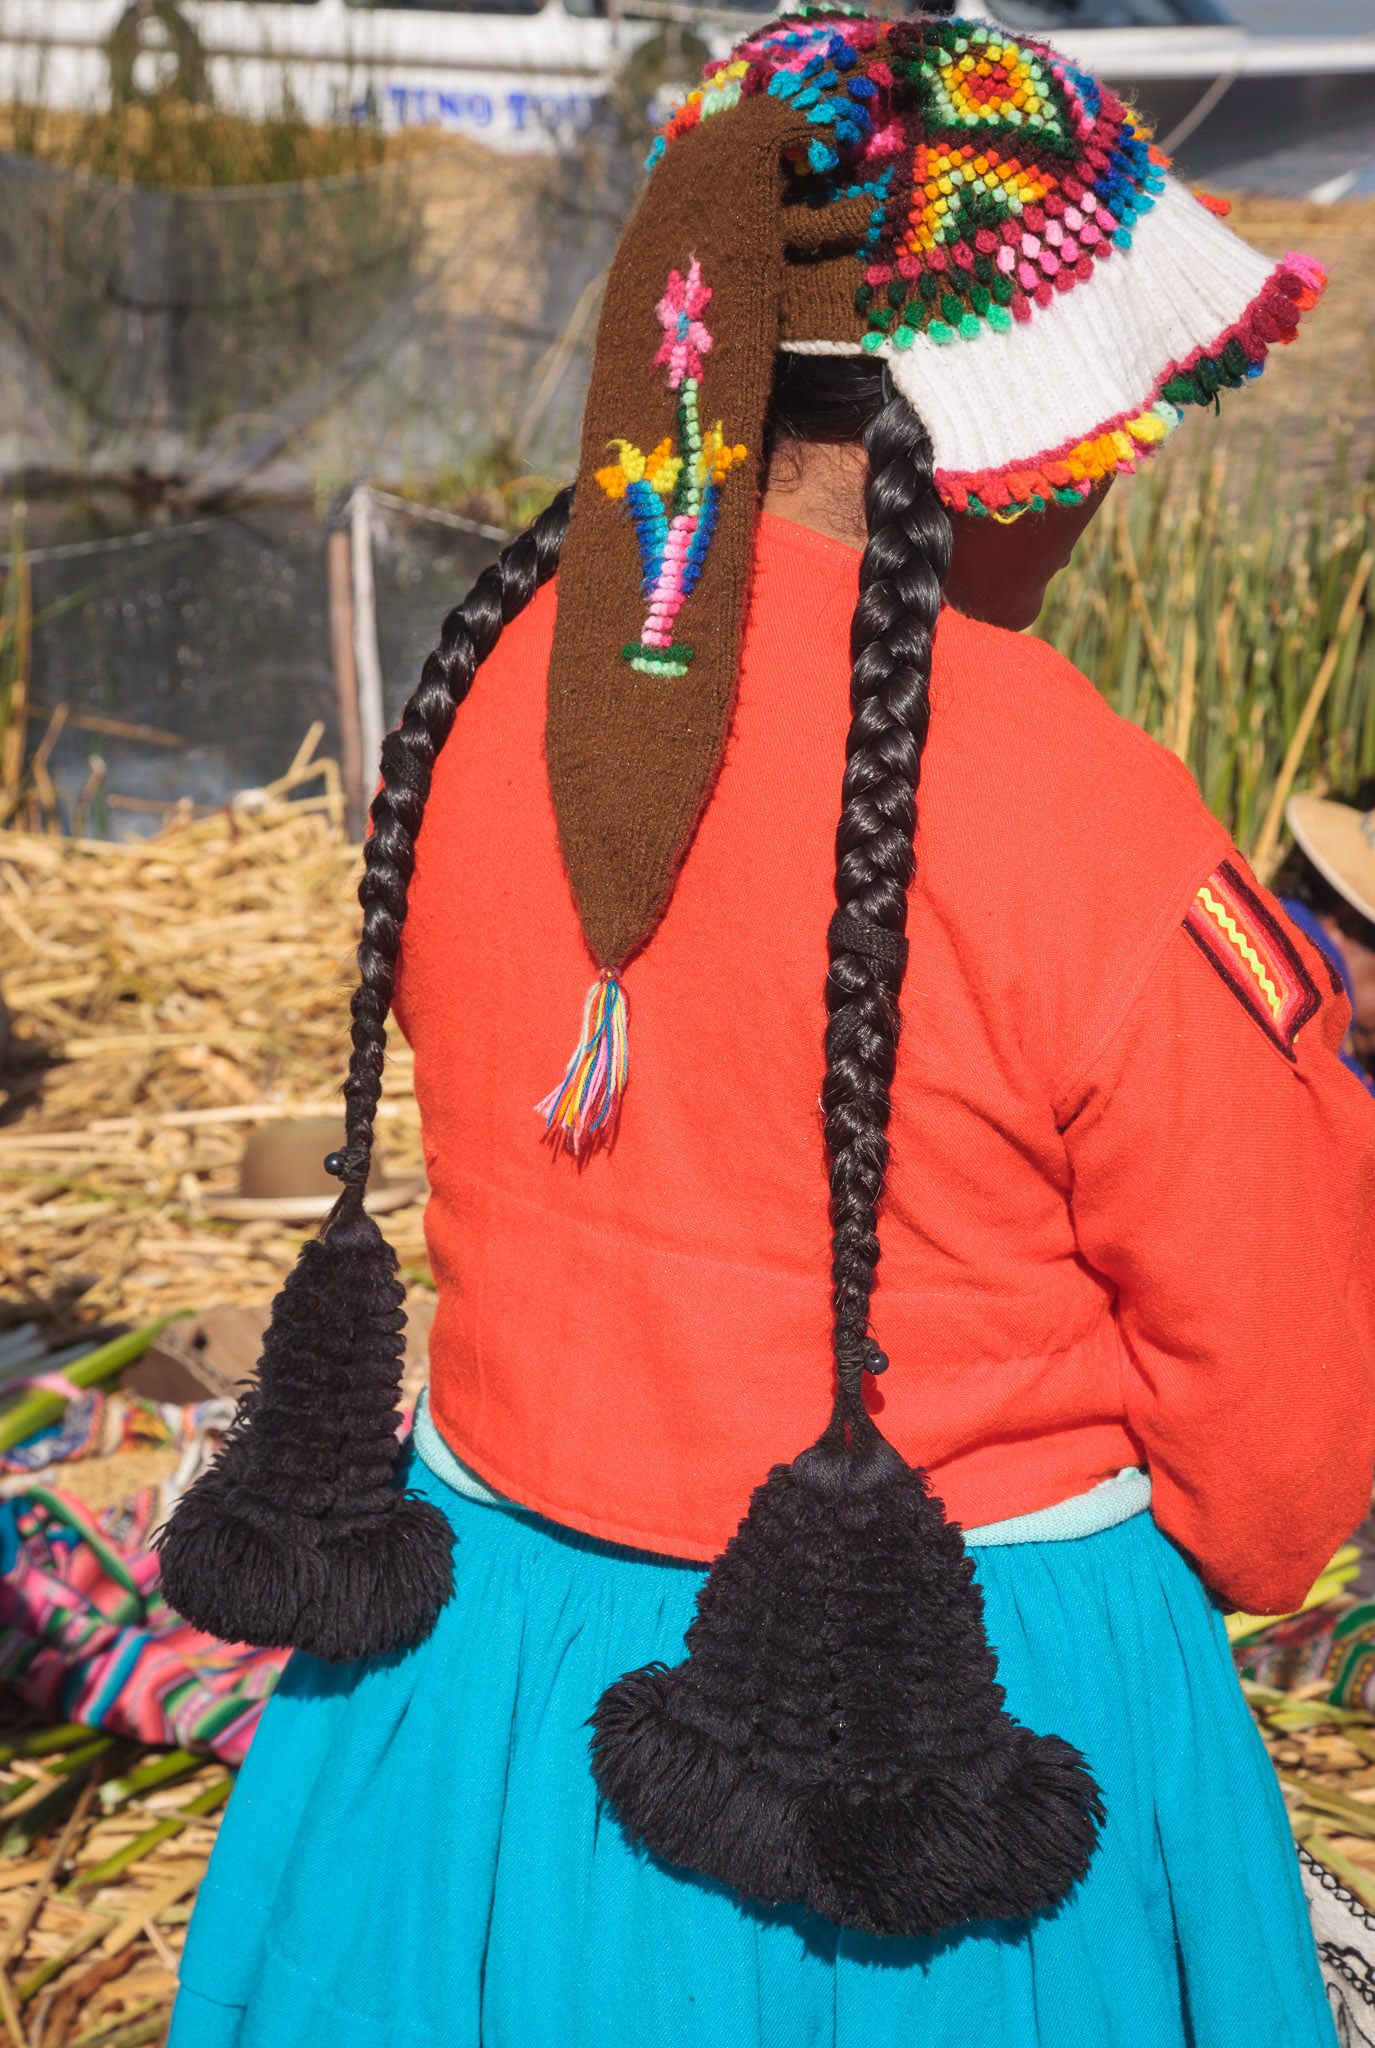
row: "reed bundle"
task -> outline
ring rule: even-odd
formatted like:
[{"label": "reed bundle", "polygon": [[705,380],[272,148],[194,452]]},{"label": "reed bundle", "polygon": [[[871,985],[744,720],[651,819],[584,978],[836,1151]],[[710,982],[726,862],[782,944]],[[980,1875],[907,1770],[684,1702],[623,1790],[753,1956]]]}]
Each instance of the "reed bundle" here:
[{"label": "reed bundle", "polygon": [[19,102],[0,107],[0,147],[47,162],[148,187],[186,189],[237,187],[363,173],[410,151],[392,146],[374,122],[351,122],[312,127],[286,98],[263,119],[252,119],[181,101],[74,112]]},{"label": "reed bundle", "polygon": [[[338,1112],[357,921],[358,851],[344,839],[335,765],[311,757],[316,732],[283,780],[207,817],[175,816],[154,838],[108,843],[11,830],[0,836],[0,983],[15,1023],[7,1070],[8,1112],[0,1126],[0,1288],[18,1318],[37,1315],[60,1327],[114,1318],[139,1324],[180,1309],[270,1301],[295,1257],[306,1228],[269,1221],[227,1222],[206,1214],[206,1203],[235,1192],[243,1141],[258,1126],[293,1115]],[[382,1104],[382,1137],[389,1161],[418,1172],[421,1158],[409,1052],[394,1034]],[[419,1198],[388,1217],[388,1232],[411,1279],[427,1280]],[[301,788],[323,775],[325,793],[301,797]]]},{"label": "reed bundle", "polygon": [[1280,845],[1283,801],[1294,788],[1341,789],[1375,773],[1375,628],[1368,613],[1375,548],[1375,475],[1317,482],[1301,468],[1287,485],[1262,463],[1248,464],[1242,477],[1222,447],[1183,490],[1168,458],[1114,494],[1051,592],[1037,630],[1094,681],[1115,709],[1169,746],[1191,769],[1206,801],[1269,880]]}]

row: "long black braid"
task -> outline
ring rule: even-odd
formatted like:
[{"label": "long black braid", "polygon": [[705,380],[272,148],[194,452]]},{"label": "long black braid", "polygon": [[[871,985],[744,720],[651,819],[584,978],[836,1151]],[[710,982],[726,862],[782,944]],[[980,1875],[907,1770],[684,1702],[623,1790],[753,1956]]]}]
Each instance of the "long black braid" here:
[{"label": "long black braid", "polygon": [[360,893],[364,913],[347,1082],[344,1146],[326,1162],[345,1186],[319,1237],[308,1242],[275,1305],[258,1372],[215,1466],[188,1492],[165,1528],[160,1546],[163,1590],[172,1607],[204,1630],[227,1640],[296,1647],[333,1663],[386,1653],[426,1637],[452,1590],[452,1526],[430,1502],[396,1488],[404,1294],[393,1253],[364,1207],[392,996],[419,831],[435,762],[479,666],[556,567],[569,524],[571,487],[482,574],[465,600],[449,613],[397,729],[385,740]]},{"label": "long black braid", "polygon": [[842,1384],[857,1399],[860,1371],[883,1369],[883,1356],[867,1337],[870,1300],[880,1248],[876,1227],[888,1162],[887,1128],[900,1022],[898,999],[907,957],[907,893],[913,877],[917,789],[929,722],[929,689],[934,635],[952,548],[951,525],[933,484],[933,450],[924,424],[894,389],[885,366],[866,357],[783,353],[777,363],[768,419],[768,459],[786,477],[797,443],[864,444],[869,464],[859,598],[851,621],[851,710],[836,848],[836,913],[830,925],[823,1103],[830,1166],[835,1356]]},{"label": "long black braid", "polygon": [[826,984],[826,1074],[822,1094],[830,1168],[835,1356],[843,1380],[857,1385],[860,1370],[882,1369],[882,1356],[868,1339],[869,1305],[879,1253],[877,1221],[889,1156],[887,1129],[900,1023],[898,999],[906,963],[907,894],[914,872],[916,797],[930,716],[929,693],[934,635],[952,546],[951,524],[933,486],[933,446],[924,426],[905,400],[891,393],[864,433],[870,469],[865,505],[868,539],[860,569],[860,594],[851,624],[851,719],[836,841],[836,913],[829,928],[830,969]]},{"label": "long black braid", "polygon": [[659,1855],[765,1902],[798,1901],[839,1924],[885,1935],[934,1935],[968,1920],[1019,1919],[1056,1903],[1088,1867],[1102,1808],[1080,1756],[1056,1736],[1035,1736],[1005,1714],[971,1561],[925,1481],[881,1434],[862,1401],[863,1375],[888,1363],[868,1333],[898,1039],[919,778],[928,728],[933,643],[953,534],[934,488],[931,438],[878,364],[851,357],[784,356],[776,374],[770,422],[776,453],[790,440],[864,441],[870,471],[865,500],[867,535],[851,632],[851,716],[836,847],[836,911],[830,923],[823,1101],[830,1168],[836,1396],[829,1425],[815,1444],[771,1472],[700,1591],[684,1663],[630,1671],[603,1694],[594,1716],[594,1777],[631,1835]]},{"label": "long black braid", "polygon": [[347,1141],[341,1153],[331,1155],[332,1170],[360,1195],[367,1182],[385,1053],[386,1033],[418,836],[435,764],[478,669],[495,648],[503,628],[519,615],[556,569],[569,526],[574,489],[570,486],[481,573],[467,596],[444,618],[438,643],[425,661],[418,684],[381,751],[382,784],[371,806],[372,829],[364,849],[365,868],[358,891],[364,914],[358,956],[360,980],[351,1001],[352,1051],[345,1092]]}]

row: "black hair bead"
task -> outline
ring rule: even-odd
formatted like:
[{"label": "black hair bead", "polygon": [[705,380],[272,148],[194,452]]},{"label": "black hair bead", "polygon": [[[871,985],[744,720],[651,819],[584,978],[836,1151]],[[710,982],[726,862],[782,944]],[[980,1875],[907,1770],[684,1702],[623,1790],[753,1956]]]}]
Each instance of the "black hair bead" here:
[{"label": "black hair bead", "polygon": [[325,1156],[323,1162],[323,1167],[326,1173],[341,1179],[345,1178],[346,1165],[344,1152],[336,1150]]}]

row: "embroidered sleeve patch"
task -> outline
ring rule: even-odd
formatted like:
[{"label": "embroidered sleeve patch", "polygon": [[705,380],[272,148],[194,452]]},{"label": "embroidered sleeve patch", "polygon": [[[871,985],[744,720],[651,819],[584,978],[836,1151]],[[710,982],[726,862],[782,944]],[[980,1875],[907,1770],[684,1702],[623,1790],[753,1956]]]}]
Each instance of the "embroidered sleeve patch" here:
[{"label": "embroidered sleeve patch", "polygon": [[1295,1043],[1299,1030],[1320,1008],[1320,993],[1290,936],[1232,861],[1223,862],[1198,890],[1183,927],[1217,973],[1287,1059],[1296,1060]]}]

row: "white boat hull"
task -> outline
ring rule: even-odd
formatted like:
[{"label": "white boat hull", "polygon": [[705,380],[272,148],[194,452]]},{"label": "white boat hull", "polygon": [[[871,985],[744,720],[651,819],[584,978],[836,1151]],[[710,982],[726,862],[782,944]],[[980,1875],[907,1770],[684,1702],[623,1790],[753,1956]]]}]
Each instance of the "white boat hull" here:
[{"label": "white boat hull", "polygon": [[[648,22],[574,18],[555,0],[530,15],[464,13],[417,8],[351,7],[342,0],[183,0],[182,11],[202,42],[216,104],[257,118],[280,108],[285,88],[306,118],[321,123],[371,116],[390,130],[421,125],[468,136],[498,150],[525,151],[568,141],[591,122],[621,59],[653,30]],[[1236,27],[1068,29],[1053,38],[1065,55],[1110,82],[1196,81],[1201,92],[1212,80],[1277,76],[1346,77],[1375,72],[1375,29],[1367,35],[1254,35]],[[107,43],[127,4],[118,0],[0,0],[0,99],[67,109],[94,109],[109,100]],[[698,30],[712,51],[722,54],[752,18],[741,13],[729,27],[721,15]],[[965,16],[997,18],[985,0],[964,0]],[[146,59],[152,84],[158,59],[152,51]]]}]

